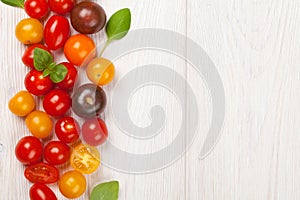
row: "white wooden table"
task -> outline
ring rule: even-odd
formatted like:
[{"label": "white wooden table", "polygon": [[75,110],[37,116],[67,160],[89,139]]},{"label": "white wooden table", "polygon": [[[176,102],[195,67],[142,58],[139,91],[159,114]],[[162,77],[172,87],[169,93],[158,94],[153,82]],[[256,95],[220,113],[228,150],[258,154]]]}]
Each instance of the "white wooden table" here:
[{"label": "white wooden table", "polygon": [[[252,0],[239,1],[233,0],[143,0],[136,1],[128,0],[100,1],[109,16],[119,8],[130,7],[132,14],[132,29],[147,28],[159,28],[171,30],[187,36],[199,44],[207,53],[215,64],[223,81],[226,99],[226,115],[221,137],[215,148],[209,156],[202,160],[198,156],[210,123],[210,118],[212,110],[211,101],[201,78],[194,77],[193,72],[184,61],[170,54],[157,51],[132,52],[116,61],[117,74],[116,81],[130,70],[140,65],[152,63],[167,65],[174,69],[189,81],[193,88],[198,89],[197,97],[200,110],[200,132],[187,153],[171,165],[155,172],[136,174],[122,172],[103,165],[97,173],[88,176],[88,190],[80,199],[85,200],[95,183],[114,179],[120,182],[120,200],[234,200],[240,199],[259,200],[271,199],[290,200],[300,199],[300,74],[300,5],[299,1],[269,0],[256,1]],[[23,82],[27,69],[21,62],[21,57],[25,47],[17,41],[14,35],[14,29],[18,21],[26,17],[25,12],[21,9],[12,8],[0,3],[0,36],[1,40],[0,57],[0,109],[1,113],[0,120],[1,133],[0,138],[0,199],[11,200],[27,200],[30,184],[23,176],[24,167],[14,158],[14,147],[19,138],[29,134],[23,119],[12,116],[7,107],[8,101],[17,91],[24,89]],[[111,119],[109,107],[106,112],[106,118],[110,132],[110,141],[116,146],[130,153],[145,153],[154,152],[168,145],[176,135],[181,118],[180,106],[170,91],[157,87],[144,88],[134,94],[128,111],[133,121],[140,126],[149,125],[148,110],[154,105],[159,104],[167,110],[167,124],[158,137],[143,141],[124,136]],[[100,33],[92,36],[98,44],[104,38],[104,34]],[[51,186],[60,199],[64,199],[55,185]],[[105,88],[108,94],[113,85]],[[64,60],[61,56],[56,60]]]}]

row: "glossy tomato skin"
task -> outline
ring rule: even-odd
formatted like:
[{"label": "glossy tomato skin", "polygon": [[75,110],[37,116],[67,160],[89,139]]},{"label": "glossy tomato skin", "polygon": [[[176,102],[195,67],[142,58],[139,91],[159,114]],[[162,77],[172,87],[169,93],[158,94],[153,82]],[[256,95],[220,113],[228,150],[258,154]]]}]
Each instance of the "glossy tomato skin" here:
[{"label": "glossy tomato skin", "polygon": [[69,95],[66,91],[59,89],[54,89],[45,95],[43,102],[43,107],[46,112],[50,115],[54,117],[57,117],[62,116],[70,109],[72,100],[71,99]]},{"label": "glossy tomato skin", "polygon": [[83,34],[78,34],[70,37],[67,41],[64,47],[64,52],[65,56],[68,60],[68,61],[76,66],[83,66],[87,64],[91,60],[95,57],[96,53],[96,49],[95,44],[91,38]]},{"label": "glossy tomato skin", "polygon": [[112,62],[104,58],[95,58],[89,63],[86,69],[86,74],[90,81],[100,86],[106,85],[110,83],[113,79],[115,74],[115,68]]},{"label": "glossy tomato skin", "polygon": [[15,34],[18,40],[24,44],[36,44],[42,41],[43,37],[43,26],[39,20],[32,18],[27,18],[29,19],[24,19],[20,21],[17,25],[15,30]]},{"label": "glossy tomato skin", "polygon": [[44,139],[48,137],[52,133],[52,129],[53,125],[51,118],[48,115],[48,114],[42,111],[37,111],[37,110],[32,112],[26,117],[25,122],[27,127],[33,136],[38,137],[36,138]]},{"label": "glossy tomato skin", "polygon": [[73,9],[75,2],[75,0],[48,0],[48,2],[49,6],[52,11],[57,13],[60,14],[65,14],[69,12]]},{"label": "glossy tomato skin", "polygon": [[97,3],[89,1],[84,1],[74,5],[76,6],[72,9],[70,17],[71,23],[74,29],[79,32],[85,34],[92,34],[100,31],[105,26],[106,20],[106,15],[104,9]]},{"label": "glossy tomato skin", "polygon": [[59,140],[67,144],[76,142],[78,140],[80,131],[80,127],[78,123],[74,118],[70,117],[63,117],[56,122],[55,129],[56,134]]},{"label": "glossy tomato skin", "polygon": [[53,191],[50,188],[43,184],[39,183],[36,183],[32,185],[29,192],[30,200],[57,200],[57,198]]},{"label": "glossy tomato skin", "polygon": [[22,116],[21,117],[28,115],[35,107],[35,101],[33,97],[29,92],[25,91],[19,91],[15,96],[10,99],[9,104],[9,108],[11,112],[18,116]]},{"label": "glossy tomato skin", "polygon": [[50,17],[45,26],[44,31],[44,40],[47,46],[50,50],[55,50],[59,49],[63,47],[65,43],[68,39],[70,35],[70,26],[67,18],[66,18],[62,16],[54,15]]},{"label": "glossy tomato skin", "polygon": [[98,86],[94,84],[85,84],[81,86],[74,92],[74,93],[72,97],[72,109],[76,115],[77,115],[84,118],[91,118],[98,115],[103,112],[106,105],[106,96],[104,90]]},{"label": "glossy tomato skin", "polygon": [[43,72],[38,71],[34,69],[33,69],[26,75],[24,83],[27,90],[32,94],[37,96],[41,96],[44,95],[52,89],[54,85],[49,76],[45,77],[43,77]]},{"label": "glossy tomato skin", "polygon": [[66,163],[69,160],[70,156],[70,148],[65,143],[58,141],[50,141],[44,148],[44,158],[49,164],[54,165],[58,165]]},{"label": "glossy tomato skin", "polygon": [[37,48],[43,49],[47,51],[51,54],[50,50],[45,46],[41,44],[35,44],[30,46],[29,46],[25,51],[22,57],[22,60],[25,65],[33,69],[34,69],[34,59],[33,61],[34,53],[34,49]]},{"label": "glossy tomato skin", "polygon": [[106,140],[108,136],[108,131],[105,123],[102,119],[98,118],[95,117],[95,118],[88,119],[83,123],[82,128],[82,134],[84,141],[88,144],[92,146],[98,146],[104,143]]},{"label": "glossy tomato skin", "polygon": [[53,166],[49,165],[45,163],[39,163],[28,166],[25,170],[24,173],[25,178],[31,182],[34,183],[49,184],[57,182],[59,178],[59,172],[57,168]]},{"label": "glossy tomato skin", "polygon": [[66,62],[62,62],[64,63],[59,63],[65,66],[68,70],[67,74],[63,81],[60,82],[56,84],[59,88],[66,90],[72,89],[75,83],[77,77],[77,73],[78,73],[76,68],[75,68],[73,64]]},{"label": "glossy tomato skin", "polygon": [[59,189],[62,194],[66,197],[71,199],[80,197],[85,191],[86,189],[86,180],[84,176],[79,172],[74,170],[71,170],[62,175],[62,176],[59,181]]},{"label": "glossy tomato skin", "polygon": [[40,161],[41,161],[43,150],[43,146],[40,140],[35,137],[31,136],[27,136],[20,139],[15,148],[15,154],[18,160],[25,165],[34,164]]},{"label": "glossy tomato skin", "polygon": [[48,5],[46,0],[26,0],[24,4],[24,8],[26,12],[30,17],[38,19],[43,18],[48,12]]}]

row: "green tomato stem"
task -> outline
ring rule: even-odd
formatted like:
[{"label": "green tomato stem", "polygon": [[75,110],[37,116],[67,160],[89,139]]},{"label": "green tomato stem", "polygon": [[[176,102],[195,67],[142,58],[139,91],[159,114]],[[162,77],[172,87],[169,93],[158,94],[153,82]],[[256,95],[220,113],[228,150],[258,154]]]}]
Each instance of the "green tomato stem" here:
[{"label": "green tomato stem", "polygon": [[102,57],[103,54],[106,49],[109,45],[111,41],[112,40],[107,40],[105,44],[99,54],[99,57]]}]

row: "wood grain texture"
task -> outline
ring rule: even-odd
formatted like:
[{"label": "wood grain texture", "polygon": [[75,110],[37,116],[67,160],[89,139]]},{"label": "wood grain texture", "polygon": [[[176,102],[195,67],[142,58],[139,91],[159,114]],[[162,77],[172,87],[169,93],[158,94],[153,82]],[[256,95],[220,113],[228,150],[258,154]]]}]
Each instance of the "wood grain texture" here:
[{"label": "wood grain texture", "polygon": [[[120,200],[151,200],[155,199],[172,200],[236,200],[240,199],[259,200],[271,199],[286,200],[300,200],[300,172],[300,133],[300,115],[298,111],[300,107],[300,62],[298,58],[300,54],[300,27],[298,23],[300,19],[300,5],[298,1],[273,0],[256,1],[252,0],[241,1],[231,0],[142,0],[138,1],[122,0],[109,1],[101,0],[100,4],[105,8],[109,17],[117,8],[130,7],[132,14],[132,29],[147,28],[161,28],[178,32],[194,40],[205,50],[215,64],[224,84],[226,99],[226,116],[220,140],[211,154],[201,161],[198,156],[210,123],[212,107],[208,92],[203,81],[186,62],[171,54],[148,50],[131,53],[115,61],[117,72],[115,83],[130,70],[145,64],[160,64],[168,66],[185,77],[196,93],[200,114],[199,134],[185,155],[170,166],[152,173],[139,174],[123,173],[104,165],[97,173],[87,176],[89,190],[79,199],[86,200],[93,186],[97,183],[113,179],[120,181]],[[23,176],[24,167],[14,158],[14,147],[19,138],[29,134],[23,119],[13,116],[7,108],[8,101],[17,91],[24,89],[23,80],[28,69],[24,67],[20,59],[25,48],[14,38],[14,29],[18,21],[27,16],[23,10],[0,4],[0,24],[1,30],[0,67],[0,108],[1,112],[0,121],[1,132],[0,137],[0,199],[17,200],[27,200],[30,184]],[[169,123],[159,136],[148,141],[139,141],[123,135],[114,122],[108,106],[105,116],[110,132],[110,142],[124,150],[135,153],[147,153],[155,151],[169,144],[177,133],[181,115],[180,106],[172,94],[160,88],[152,88],[144,88],[132,98],[129,109],[130,116],[135,123],[141,126],[149,123],[148,110],[154,105],[158,104],[167,109]],[[92,36],[99,46],[105,37],[103,32]],[[60,199],[65,199],[59,192],[56,186],[51,186]],[[104,88],[108,94],[112,93],[113,85]],[[61,61],[65,59],[57,53],[56,60]],[[62,168],[63,172],[69,168]]]}]

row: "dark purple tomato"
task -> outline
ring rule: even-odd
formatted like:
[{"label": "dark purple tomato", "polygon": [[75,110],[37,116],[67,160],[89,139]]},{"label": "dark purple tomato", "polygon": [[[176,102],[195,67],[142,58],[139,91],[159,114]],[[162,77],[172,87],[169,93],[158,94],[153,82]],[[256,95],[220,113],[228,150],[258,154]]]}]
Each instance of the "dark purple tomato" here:
[{"label": "dark purple tomato", "polygon": [[50,17],[45,26],[44,31],[44,40],[47,46],[50,50],[56,50],[62,48],[69,37],[70,35],[70,26],[67,18],[62,16],[54,15]]},{"label": "dark purple tomato", "polygon": [[81,117],[86,118],[91,118],[98,115],[103,112],[106,105],[106,97],[105,93],[102,88],[94,84],[85,84],[81,86],[75,91],[75,92],[72,98],[72,109],[74,113]]},{"label": "dark purple tomato", "polygon": [[39,183],[36,183],[32,185],[29,192],[30,198],[30,200],[57,200],[57,198],[53,191],[50,188],[43,184]]},{"label": "dark purple tomato", "polygon": [[72,9],[70,17],[73,28],[77,31],[84,34],[92,34],[100,31],[105,26],[106,20],[106,15],[104,9],[98,4],[94,2],[88,1],[83,1],[82,3],[76,4],[74,8]]}]

